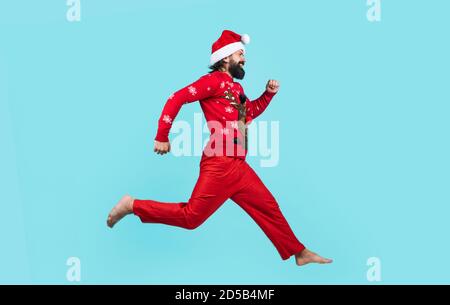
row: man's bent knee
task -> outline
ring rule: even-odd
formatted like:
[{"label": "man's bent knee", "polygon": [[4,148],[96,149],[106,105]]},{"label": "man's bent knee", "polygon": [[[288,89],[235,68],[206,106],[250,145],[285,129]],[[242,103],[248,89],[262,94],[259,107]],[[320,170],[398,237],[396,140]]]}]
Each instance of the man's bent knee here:
[{"label": "man's bent knee", "polygon": [[189,230],[193,230],[199,227],[205,220],[206,219],[196,218],[189,218],[191,219],[187,219],[187,223],[185,228]]}]

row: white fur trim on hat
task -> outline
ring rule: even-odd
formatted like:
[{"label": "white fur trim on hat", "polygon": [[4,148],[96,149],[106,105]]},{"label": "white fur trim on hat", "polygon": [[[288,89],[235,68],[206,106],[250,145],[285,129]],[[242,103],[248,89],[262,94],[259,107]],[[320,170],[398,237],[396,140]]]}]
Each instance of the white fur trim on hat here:
[{"label": "white fur trim on hat", "polygon": [[211,55],[210,61],[210,65],[214,65],[215,63],[228,56],[241,49],[245,52],[245,48],[243,42],[239,41],[227,45],[219,49],[213,53]]}]

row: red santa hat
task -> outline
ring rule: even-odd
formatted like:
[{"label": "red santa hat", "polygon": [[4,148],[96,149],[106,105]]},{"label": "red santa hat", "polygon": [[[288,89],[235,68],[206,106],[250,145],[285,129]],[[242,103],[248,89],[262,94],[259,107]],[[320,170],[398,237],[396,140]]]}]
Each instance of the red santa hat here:
[{"label": "red santa hat", "polygon": [[221,35],[217,41],[213,43],[212,48],[212,52],[210,60],[210,65],[213,65],[222,59],[232,54],[237,51],[242,49],[245,54],[245,49],[244,45],[249,43],[250,39],[249,35],[245,34],[241,35],[229,30],[224,30]]}]

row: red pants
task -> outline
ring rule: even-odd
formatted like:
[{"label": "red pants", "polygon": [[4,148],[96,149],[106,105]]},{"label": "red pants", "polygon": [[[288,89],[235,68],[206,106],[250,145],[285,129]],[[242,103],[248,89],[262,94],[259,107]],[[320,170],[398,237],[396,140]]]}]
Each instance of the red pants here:
[{"label": "red pants", "polygon": [[223,156],[215,156],[213,157],[203,157],[200,163],[200,175],[188,202],[176,203],[167,203],[150,200],[134,199],[133,212],[145,223],[160,223],[190,229],[194,229],[199,226],[223,204],[226,200],[230,198],[246,211],[261,228],[276,248],[283,260],[301,251],[306,247],[297,239],[283,215],[275,199],[251,167],[243,159]]}]

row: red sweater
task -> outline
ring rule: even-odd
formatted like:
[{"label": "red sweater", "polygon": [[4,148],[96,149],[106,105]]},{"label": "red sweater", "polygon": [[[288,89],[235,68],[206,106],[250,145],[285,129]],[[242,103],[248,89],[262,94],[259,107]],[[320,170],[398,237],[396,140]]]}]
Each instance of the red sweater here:
[{"label": "red sweater", "polygon": [[[234,82],[232,77],[224,72],[215,71],[202,76],[198,80],[174,93],[169,97],[163,109],[158,122],[158,129],[155,140],[162,142],[169,142],[168,135],[173,122],[183,104],[191,103],[198,100],[204,113],[208,127],[211,133],[209,141],[203,151],[203,156],[213,156],[225,155],[245,159],[247,152],[243,144],[243,134],[239,131],[237,122],[238,118],[238,110],[229,103],[234,102],[240,103],[239,96],[245,92],[242,87],[238,82]],[[265,91],[258,99],[251,101],[246,99],[246,120],[247,124],[260,115],[266,108],[275,94]]]}]

